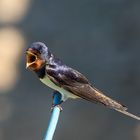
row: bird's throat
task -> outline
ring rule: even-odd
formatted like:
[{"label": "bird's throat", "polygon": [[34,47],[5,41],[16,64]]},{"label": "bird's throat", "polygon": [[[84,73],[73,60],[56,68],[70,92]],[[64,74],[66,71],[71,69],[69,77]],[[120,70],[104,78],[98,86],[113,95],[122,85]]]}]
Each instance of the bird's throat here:
[{"label": "bird's throat", "polygon": [[45,76],[45,65],[40,69],[35,71],[35,72],[40,79],[43,79]]}]

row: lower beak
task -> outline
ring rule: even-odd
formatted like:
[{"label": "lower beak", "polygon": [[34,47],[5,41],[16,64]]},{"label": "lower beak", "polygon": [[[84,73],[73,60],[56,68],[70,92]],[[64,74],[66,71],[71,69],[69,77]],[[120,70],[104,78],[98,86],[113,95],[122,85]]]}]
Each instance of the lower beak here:
[{"label": "lower beak", "polygon": [[26,63],[26,69],[27,69],[34,63]]}]

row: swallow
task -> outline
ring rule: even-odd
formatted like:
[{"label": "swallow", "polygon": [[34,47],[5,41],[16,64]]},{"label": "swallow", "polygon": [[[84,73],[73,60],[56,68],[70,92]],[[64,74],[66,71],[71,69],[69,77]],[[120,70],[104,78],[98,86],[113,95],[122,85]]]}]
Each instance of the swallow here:
[{"label": "swallow", "polygon": [[128,112],[126,106],[125,106],[118,102],[105,95],[100,91],[93,86],[85,76],[76,70],[64,64],[61,60],[54,56],[45,44],[41,42],[35,42],[30,45],[26,52],[26,68],[36,73],[41,82],[43,83],[54,90],[59,92],[61,94],[62,98],[62,102],[63,102],[70,98],[72,99],[76,99],[80,98],[96,103],[101,104],[111,109],[113,109],[126,115],[135,119],[140,120],[140,117],[134,115]]}]

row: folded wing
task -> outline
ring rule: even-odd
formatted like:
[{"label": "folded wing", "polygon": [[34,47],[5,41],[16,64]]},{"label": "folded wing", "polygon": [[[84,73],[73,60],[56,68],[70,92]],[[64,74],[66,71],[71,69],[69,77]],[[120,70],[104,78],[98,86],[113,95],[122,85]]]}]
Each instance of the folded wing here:
[{"label": "folded wing", "polygon": [[126,111],[127,109],[125,106],[118,102],[108,97],[91,85],[87,79],[87,78],[77,71],[73,69],[66,66],[62,66],[57,69],[57,68],[48,67],[46,70],[49,77],[55,84],[69,91],[77,96],[78,96],[89,101],[101,104],[105,106],[120,112],[133,118],[140,120],[140,118]]}]

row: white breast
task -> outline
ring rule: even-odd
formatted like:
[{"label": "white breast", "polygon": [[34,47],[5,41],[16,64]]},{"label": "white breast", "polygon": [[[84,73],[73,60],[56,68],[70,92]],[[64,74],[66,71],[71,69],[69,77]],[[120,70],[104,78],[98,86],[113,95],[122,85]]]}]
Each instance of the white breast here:
[{"label": "white breast", "polygon": [[44,83],[44,84],[57,91],[61,93],[62,97],[63,102],[64,101],[69,98],[74,98],[72,99],[78,98],[79,98],[79,97],[64,89],[56,85],[50,80],[48,76],[46,76],[42,79],[39,80]]}]

